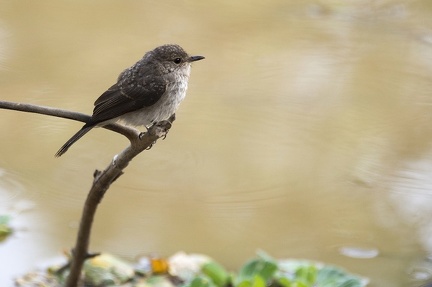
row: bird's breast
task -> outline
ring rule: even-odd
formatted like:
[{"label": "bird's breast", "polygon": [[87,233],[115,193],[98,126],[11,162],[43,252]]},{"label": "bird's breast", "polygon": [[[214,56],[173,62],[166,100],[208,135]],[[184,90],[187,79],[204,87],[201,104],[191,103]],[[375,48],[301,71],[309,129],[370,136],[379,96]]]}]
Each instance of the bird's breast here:
[{"label": "bird's breast", "polygon": [[188,85],[188,77],[185,75],[180,75],[178,73],[176,79],[168,79],[165,93],[161,97],[156,103],[151,106],[143,108],[133,112],[128,113],[118,118],[127,125],[138,126],[151,126],[153,123],[167,120],[175,113],[183,99],[185,98]]}]

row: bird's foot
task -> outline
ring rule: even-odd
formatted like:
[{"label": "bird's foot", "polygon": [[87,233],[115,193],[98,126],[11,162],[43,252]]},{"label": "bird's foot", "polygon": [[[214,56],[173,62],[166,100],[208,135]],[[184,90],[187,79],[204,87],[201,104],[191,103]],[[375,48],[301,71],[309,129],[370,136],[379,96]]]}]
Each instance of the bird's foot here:
[{"label": "bird's foot", "polygon": [[[169,131],[172,126],[173,120],[175,119],[175,113],[170,119],[163,121],[157,123],[157,124],[160,129],[160,131],[159,132],[162,139],[163,140],[165,140]],[[174,119],[173,118],[174,116]]]},{"label": "bird's foot", "polygon": [[145,150],[150,150],[156,142],[155,140],[154,142],[149,145]]},{"label": "bird's foot", "polygon": [[[145,132],[141,132],[138,137],[139,137],[139,138],[141,141],[148,132],[149,132],[149,128],[146,126],[145,125],[146,130]],[[151,148],[155,143],[156,141],[154,142],[145,149],[147,150],[151,149]]]},{"label": "bird's foot", "polygon": [[145,132],[140,132],[139,136],[138,137],[141,141],[142,139],[145,135],[145,134],[149,132],[149,126],[148,128],[145,124],[144,126],[146,130]]},{"label": "bird's foot", "polygon": [[[145,132],[141,132],[138,137],[141,140],[145,137],[147,133],[150,133],[150,136],[156,136],[157,138],[161,138],[164,140],[166,137],[168,132],[172,126],[172,123],[175,119],[175,115],[172,115],[168,120],[164,120],[159,122],[154,122],[150,128],[146,127],[147,131]],[[148,150],[157,142],[155,141],[147,147],[146,150]]]}]

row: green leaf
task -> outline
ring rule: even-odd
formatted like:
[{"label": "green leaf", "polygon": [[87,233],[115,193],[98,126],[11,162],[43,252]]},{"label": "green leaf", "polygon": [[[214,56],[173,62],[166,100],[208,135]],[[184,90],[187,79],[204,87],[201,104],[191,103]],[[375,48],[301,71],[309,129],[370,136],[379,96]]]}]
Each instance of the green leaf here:
[{"label": "green leaf", "polygon": [[242,281],[238,284],[234,286],[238,287],[266,287],[266,282],[261,276],[257,275],[255,275],[252,279]]},{"label": "green leaf", "polygon": [[264,281],[264,282],[268,282],[275,274],[278,268],[276,263],[272,260],[268,260],[260,258],[251,260],[244,265],[241,269],[238,276],[238,282],[246,280],[253,280],[256,275],[260,276]]},{"label": "green leaf", "polygon": [[289,279],[285,277],[280,277],[282,278],[278,278],[276,282],[283,287],[291,287],[293,286],[291,280],[289,280]]},{"label": "green leaf", "polygon": [[188,286],[191,287],[212,287],[216,286],[212,283],[211,279],[205,276],[197,276],[190,282]]},{"label": "green leaf", "polygon": [[318,271],[317,280],[317,285],[325,287],[360,287],[365,286],[365,283],[358,277],[354,275],[348,273],[336,267],[332,266],[325,266]]},{"label": "green leaf", "polygon": [[221,287],[222,287],[228,284],[230,277],[229,273],[225,270],[223,266],[213,261],[210,261],[202,266],[202,272],[210,278],[216,286]]},{"label": "green leaf", "polygon": [[279,270],[278,274],[278,278],[288,278],[292,283],[292,287],[297,287],[304,286],[308,287],[312,286],[327,287],[363,287],[367,285],[368,279],[350,273],[339,267],[306,260],[280,260],[278,266]]},{"label": "green leaf", "polygon": [[243,280],[245,281],[242,281],[235,285],[237,287],[251,287],[252,285],[253,284],[249,281],[247,280]]},{"label": "green leaf", "polygon": [[295,277],[296,281],[299,281],[303,283],[308,286],[312,286],[316,281],[317,275],[317,270],[315,266],[313,265],[308,266],[299,267],[295,273]]},{"label": "green leaf", "polygon": [[8,238],[13,232],[13,230],[11,226],[10,225],[11,217],[6,215],[0,215],[0,242],[1,242]]},{"label": "green leaf", "polygon": [[257,275],[255,275],[252,282],[252,287],[266,287],[266,281],[261,276]]}]

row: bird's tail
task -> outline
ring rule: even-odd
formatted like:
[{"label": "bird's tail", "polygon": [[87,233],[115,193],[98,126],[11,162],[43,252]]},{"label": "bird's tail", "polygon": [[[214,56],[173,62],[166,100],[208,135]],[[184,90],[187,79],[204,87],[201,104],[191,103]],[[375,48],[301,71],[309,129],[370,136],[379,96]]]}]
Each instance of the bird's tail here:
[{"label": "bird's tail", "polygon": [[75,134],[59,149],[55,155],[55,157],[59,157],[65,153],[69,148],[72,144],[73,144],[88,132],[95,126],[93,125],[88,125],[86,124]]}]

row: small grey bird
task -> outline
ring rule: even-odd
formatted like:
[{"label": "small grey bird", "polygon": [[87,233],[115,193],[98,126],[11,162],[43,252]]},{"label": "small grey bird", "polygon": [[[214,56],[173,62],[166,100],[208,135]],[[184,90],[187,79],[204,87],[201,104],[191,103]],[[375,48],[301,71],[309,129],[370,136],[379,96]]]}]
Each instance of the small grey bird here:
[{"label": "small grey bird", "polygon": [[93,114],[90,120],[58,150],[54,156],[58,157],[65,153],[69,148],[73,144],[94,127],[102,126],[119,121],[132,126],[150,126],[154,123],[169,119],[176,111],[180,103],[186,95],[192,62],[204,59],[204,56],[190,56],[178,45],[169,45],[158,46],[153,50],[148,52],[136,63],[122,72],[117,79],[117,83],[112,86],[95,101]]}]

